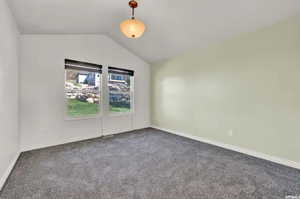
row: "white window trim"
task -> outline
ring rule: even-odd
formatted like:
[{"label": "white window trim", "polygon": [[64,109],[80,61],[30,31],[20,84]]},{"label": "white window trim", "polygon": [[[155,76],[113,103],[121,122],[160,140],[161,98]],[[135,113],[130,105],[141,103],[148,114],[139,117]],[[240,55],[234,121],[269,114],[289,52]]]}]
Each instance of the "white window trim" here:
[{"label": "white window trim", "polygon": [[[95,119],[99,119],[103,117],[103,91],[102,87],[103,81],[103,73],[104,72],[100,73],[100,83],[99,87],[100,97],[100,102],[98,105],[99,110],[100,110],[98,114],[89,115],[83,116],[73,117],[68,115],[68,102],[66,96],[65,84],[66,82],[66,75],[67,71],[77,71],[79,70],[64,69],[64,85],[63,89],[64,95],[64,118],[66,121],[79,120]],[[84,71],[83,69],[82,71]]]},{"label": "white window trim", "polygon": [[[130,91],[125,92],[109,91],[108,85],[109,77],[110,79],[110,75],[108,72],[108,80],[106,84],[108,93],[108,116],[111,117],[116,117],[120,116],[133,115],[134,113],[134,109],[135,105],[134,100],[134,83],[135,79],[133,75],[132,78],[131,76],[132,80],[130,83]],[[110,111],[110,93],[125,93],[130,94],[130,111],[126,112],[114,112]]]}]

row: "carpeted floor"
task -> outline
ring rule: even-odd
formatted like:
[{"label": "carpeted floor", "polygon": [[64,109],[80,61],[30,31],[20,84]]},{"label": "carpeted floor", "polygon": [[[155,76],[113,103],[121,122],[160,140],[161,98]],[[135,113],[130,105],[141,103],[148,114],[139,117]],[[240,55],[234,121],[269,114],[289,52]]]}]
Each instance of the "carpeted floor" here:
[{"label": "carpeted floor", "polygon": [[288,195],[300,196],[300,170],[293,169],[238,153],[149,128],[118,135],[104,139],[96,139],[74,143],[23,153],[17,163],[1,195],[1,199],[236,199],[262,198],[267,199],[283,199]]}]

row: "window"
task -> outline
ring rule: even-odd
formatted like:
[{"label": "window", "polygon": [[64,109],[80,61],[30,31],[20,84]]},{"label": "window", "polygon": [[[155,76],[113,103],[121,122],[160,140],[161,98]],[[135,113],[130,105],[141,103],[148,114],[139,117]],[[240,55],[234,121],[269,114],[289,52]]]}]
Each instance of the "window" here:
[{"label": "window", "polygon": [[108,77],[109,97],[109,108],[110,112],[119,113],[125,113],[132,112],[133,108],[133,91],[134,75],[134,71],[123,69],[111,67],[108,68],[108,72],[109,78]]},{"label": "window", "polygon": [[102,66],[100,65],[66,59],[65,62],[65,94],[67,111],[67,116],[72,118],[76,118],[95,116],[100,113],[100,94]]}]

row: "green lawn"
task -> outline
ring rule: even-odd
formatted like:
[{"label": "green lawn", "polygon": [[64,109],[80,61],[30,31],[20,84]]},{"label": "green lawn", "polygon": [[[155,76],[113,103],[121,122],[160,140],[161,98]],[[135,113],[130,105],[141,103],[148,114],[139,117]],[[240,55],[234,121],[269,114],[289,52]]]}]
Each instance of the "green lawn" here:
[{"label": "green lawn", "polygon": [[115,107],[110,105],[110,112],[128,112],[131,110],[129,108],[119,107]]},{"label": "green lawn", "polygon": [[[68,115],[72,117],[77,117],[84,116],[95,115],[99,113],[99,105],[97,104],[92,104],[87,102],[83,102],[76,99],[68,99]],[[128,112],[131,110],[128,108],[112,106],[110,104],[110,108],[109,111],[112,112],[120,112],[120,113],[124,112]]]},{"label": "green lawn", "polygon": [[99,105],[97,104],[92,104],[87,102],[83,102],[76,99],[68,99],[68,115],[74,117],[82,116],[86,116],[98,114],[99,110]]}]

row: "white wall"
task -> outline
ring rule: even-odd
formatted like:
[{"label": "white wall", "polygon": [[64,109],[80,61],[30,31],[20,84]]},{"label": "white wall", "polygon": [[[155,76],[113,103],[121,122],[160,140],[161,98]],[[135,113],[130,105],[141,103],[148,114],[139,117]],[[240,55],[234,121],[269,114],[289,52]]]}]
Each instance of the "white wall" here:
[{"label": "white wall", "polygon": [[18,122],[18,55],[19,33],[17,29],[16,25],[10,12],[4,0],[0,0],[0,190],[8,175],[10,171],[9,167],[12,165],[19,152],[19,145]]},{"label": "white wall", "polygon": [[160,63],[154,64],[151,69],[152,73],[152,116],[153,125],[164,129],[168,129],[217,143],[221,143],[225,146],[231,145],[247,151],[252,151],[256,154],[265,154],[264,158],[272,156],[284,161],[280,162],[297,162],[292,165],[300,165],[300,125],[299,121],[300,115],[300,35],[300,16],[295,16],[256,31],[239,35],[225,41],[213,45],[205,49],[196,49]]},{"label": "white wall", "polygon": [[[150,125],[149,108],[149,92],[150,74],[149,65],[117,44],[107,36],[100,35],[21,35],[20,80],[20,84],[21,122],[20,126],[21,132],[21,146],[22,150],[27,150],[79,140],[98,137],[102,134],[109,134],[147,127]],[[64,85],[64,59],[67,58],[105,65],[103,77],[106,79],[107,65],[131,69],[135,70],[135,111],[133,115],[113,116],[107,116],[108,103],[104,104],[104,116],[100,119],[71,120],[71,121],[65,120]]]}]

